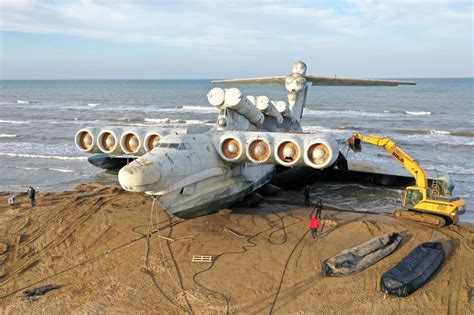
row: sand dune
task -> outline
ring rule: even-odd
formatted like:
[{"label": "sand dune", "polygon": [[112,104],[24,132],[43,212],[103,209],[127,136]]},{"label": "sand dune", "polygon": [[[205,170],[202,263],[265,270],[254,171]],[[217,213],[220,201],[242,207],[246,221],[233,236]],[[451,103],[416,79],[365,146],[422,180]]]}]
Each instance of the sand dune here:
[{"label": "sand dune", "polygon": [[[436,229],[394,219],[390,216],[326,210],[319,237],[314,241],[307,231],[309,209],[296,205],[294,194],[288,192],[276,199],[269,199],[258,208],[244,208],[226,209],[217,214],[185,221],[168,215],[157,205],[152,212],[152,199],[139,194],[126,193],[117,187],[90,184],[78,186],[74,191],[60,193],[39,193],[37,207],[30,209],[26,195],[20,196],[21,205],[13,210],[8,207],[5,194],[0,196],[0,313],[119,313],[235,313],[355,313],[437,313],[466,314],[474,311],[474,228],[465,224]],[[449,255],[440,272],[424,287],[407,298],[384,297],[379,288],[380,276],[422,242],[441,239]],[[321,262],[342,250],[390,231],[400,232],[405,235],[401,247],[390,256],[358,274],[341,278],[327,278],[321,274]],[[24,289],[53,283],[62,287],[33,301],[23,301],[19,296]],[[213,255],[213,263],[191,263],[193,255]],[[282,198],[292,201],[293,205],[281,203]]]}]

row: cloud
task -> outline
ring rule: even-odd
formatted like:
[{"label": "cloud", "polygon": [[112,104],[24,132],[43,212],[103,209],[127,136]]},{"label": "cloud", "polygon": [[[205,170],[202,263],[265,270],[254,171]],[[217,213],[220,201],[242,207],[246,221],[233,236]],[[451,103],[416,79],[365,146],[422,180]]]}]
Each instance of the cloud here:
[{"label": "cloud", "polygon": [[47,33],[77,36],[121,42],[142,43],[156,43],[168,46],[237,49],[242,45],[256,49],[264,47],[268,48],[282,40],[282,44],[294,42],[292,36],[298,37],[305,35],[312,41],[316,41],[320,38],[325,40],[356,36],[364,36],[366,30],[363,24],[356,18],[329,8],[317,7],[310,3],[274,2],[260,2],[248,1],[216,3],[212,1],[191,1],[154,4],[153,2],[124,0],[119,1],[97,0],[90,0],[55,2],[44,2],[31,0],[13,1],[2,1],[2,13],[1,30],[34,33]]}]

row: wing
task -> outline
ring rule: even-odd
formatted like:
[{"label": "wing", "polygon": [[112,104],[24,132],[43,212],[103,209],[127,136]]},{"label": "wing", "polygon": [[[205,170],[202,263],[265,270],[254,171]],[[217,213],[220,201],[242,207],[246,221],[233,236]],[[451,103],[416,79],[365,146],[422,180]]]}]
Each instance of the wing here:
[{"label": "wing", "polygon": [[[306,80],[314,86],[385,86],[416,85],[416,82],[408,81],[383,80],[369,79],[341,78],[332,77],[306,76]],[[271,77],[262,77],[239,79],[213,80],[212,83],[237,84],[279,84],[284,85],[285,83],[286,76],[275,76]]]},{"label": "wing", "polygon": [[410,85],[416,85],[416,82],[408,81],[381,80],[373,79],[362,79],[346,78],[328,77],[310,76],[306,76],[307,81],[311,82],[314,87],[316,85],[321,86],[387,86]]},{"label": "wing", "polygon": [[215,80],[212,81],[212,83],[236,84],[280,84],[284,85],[286,77],[287,76],[275,76],[271,77],[261,77],[253,78],[237,79]]}]

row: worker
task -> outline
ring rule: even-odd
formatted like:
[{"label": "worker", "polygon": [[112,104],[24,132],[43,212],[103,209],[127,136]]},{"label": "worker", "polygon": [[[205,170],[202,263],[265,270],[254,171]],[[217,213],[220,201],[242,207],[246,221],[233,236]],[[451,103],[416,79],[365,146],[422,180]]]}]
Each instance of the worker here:
[{"label": "worker", "polygon": [[320,200],[319,198],[317,203],[315,203],[316,217],[319,219],[317,220],[321,220],[323,206],[321,198]]},{"label": "worker", "polygon": [[10,198],[9,196],[8,203],[12,208],[16,206],[16,195],[12,195]]},{"label": "worker", "polygon": [[318,218],[317,219],[316,215],[313,215],[310,221],[309,227],[311,232],[312,237],[315,238],[317,236],[317,232],[320,224]]},{"label": "worker", "polygon": [[304,202],[305,206],[310,206],[310,189],[309,185],[306,185],[303,190],[304,196]]},{"label": "worker", "polygon": [[28,190],[27,189],[28,196],[31,202],[31,206],[33,207],[35,206],[35,202],[36,190],[32,187],[30,186]]}]

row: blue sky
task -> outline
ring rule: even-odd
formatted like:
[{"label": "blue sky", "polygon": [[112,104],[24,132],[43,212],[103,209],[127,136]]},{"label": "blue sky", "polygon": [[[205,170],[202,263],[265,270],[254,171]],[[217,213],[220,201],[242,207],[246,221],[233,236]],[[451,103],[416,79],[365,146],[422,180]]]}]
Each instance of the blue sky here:
[{"label": "blue sky", "polygon": [[219,78],[288,74],[292,62],[301,59],[307,63],[309,74],[364,77],[473,77],[473,1],[438,0],[432,1],[399,0],[295,1],[207,1],[83,0],[42,0],[1,0],[0,39],[1,79],[75,79],[126,78],[134,79],[161,78]]}]

